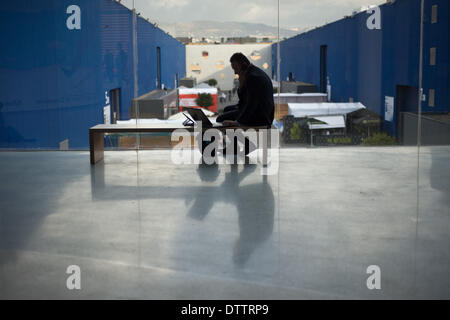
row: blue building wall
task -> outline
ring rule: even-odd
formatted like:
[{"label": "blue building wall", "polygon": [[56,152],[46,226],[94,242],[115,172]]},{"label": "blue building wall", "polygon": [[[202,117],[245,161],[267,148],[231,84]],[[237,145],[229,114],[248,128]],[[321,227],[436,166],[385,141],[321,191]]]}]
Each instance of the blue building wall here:
[{"label": "blue building wall", "polygon": [[[139,95],[143,94],[157,88],[157,47],[160,47],[161,61],[161,82],[165,87],[174,88],[176,75],[178,75],[178,79],[185,77],[186,67],[185,68],[186,59],[186,55],[185,45],[175,39],[170,37],[163,31],[142,19],[138,19],[137,24],[138,50],[138,69]],[[147,41],[151,39],[154,41]]]},{"label": "blue building wall", "polygon": [[[327,45],[327,73],[332,87],[331,99],[336,102],[347,102],[351,98],[362,103],[385,118],[385,96],[392,96],[397,102],[397,86],[419,87],[420,0],[398,0],[393,3],[380,6],[381,14],[381,29],[367,29],[367,19],[372,15],[365,12],[338,21],[286,40],[280,43],[281,68],[280,73],[281,79],[286,79],[291,71],[296,80],[313,83],[320,87],[320,45]],[[449,112],[449,79],[449,13],[450,2],[446,0],[425,0],[424,40],[424,69],[423,84],[424,92],[427,96],[430,89],[435,89],[435,107],[428,107],[428,101],[423,103],[421,112]],[[384,130],[393,135],[397,135],[397,110],[394,110],[394,118],[393,122],[385,121]],[[431,47],[437,47],[437,66],[429,66]],[[431,24],[431,5],[438,5],[438,23]],[[276,45],[273,45],[273,65],[276,65]],[[418,112],[410,107],[401,111]]]},{"label": "blue building wall", "polygon": [[[123,6],[110,0],[91,1],[87,0],[70,1],[66,0],[19,0],[21,1],[0,2],[0,148],[34,148],[57,149],[61,141],[68,139],[70,148],[89,148],[88,128],[103,121],[103,108],[107,103],[109,90],[120,88],[121,119],[126,119],[134,92],[132,31],[132,12]],[[156,88],[156,46],[161,48],[162,83],[167,87],[174,87],[174,76],[185,77],[185,46],[143,19],[137,18],[138,52],[138,95],[144,94]],[[71,4],[80,7],[81,29],[70,30],[66,24],[74,12],[66,10]]]}]

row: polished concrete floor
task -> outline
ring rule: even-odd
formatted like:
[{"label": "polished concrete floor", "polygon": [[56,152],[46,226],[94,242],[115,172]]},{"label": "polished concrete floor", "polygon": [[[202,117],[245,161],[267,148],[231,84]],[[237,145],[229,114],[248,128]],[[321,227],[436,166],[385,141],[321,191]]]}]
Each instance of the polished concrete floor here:
[{"label": "polished concrete floor", "polygon": [[[174,165],[169,150],[106,152],[104,162],[91,167],[88,152],[0,152],[0,298],[70,299],[351,299],[450,298],[450,147],[422,147],[419,155],[417,147],[340,147],[336,148],[316,148],[282,149],[279,156],[279,169],[276,175],[262,176],[260,164],[221,165],[211,166],[194,164]],[[66,286],[69,265],[80,266],[81,290],[69,290]],[[379,266],[381,289],[369,290],[367,268],[373,265]]]}]

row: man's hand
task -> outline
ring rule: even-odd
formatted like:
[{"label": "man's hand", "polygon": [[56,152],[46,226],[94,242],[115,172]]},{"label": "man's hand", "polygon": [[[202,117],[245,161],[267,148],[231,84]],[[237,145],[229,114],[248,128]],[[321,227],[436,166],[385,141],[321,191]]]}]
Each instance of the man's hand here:
[{"label": "man's hand", "polygon": [[223,123],[224,126],[239,126],[238,122],[230,120],[224,120]]}]

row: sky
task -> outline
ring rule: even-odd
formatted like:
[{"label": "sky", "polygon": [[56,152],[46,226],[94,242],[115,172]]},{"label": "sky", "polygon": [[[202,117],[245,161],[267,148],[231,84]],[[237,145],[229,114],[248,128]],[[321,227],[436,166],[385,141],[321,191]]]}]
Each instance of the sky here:
[{"label": "sky", "polygon": [[[137,11],[145,18],[149,18],[151,22],[162,23],[189,22],[203,20],[222,22],[229,21],[261,23],[277,27],[277,10],[278,0],[135,0]],[[386,2],[386,0],[280,0],[280,27],[285,28],[301,28],[319,26],[342,18],[346,15],[350,15],[354,10],[367,5],[378,5]],[[123,4],[131,9],[133,0],[120,0]]]}]

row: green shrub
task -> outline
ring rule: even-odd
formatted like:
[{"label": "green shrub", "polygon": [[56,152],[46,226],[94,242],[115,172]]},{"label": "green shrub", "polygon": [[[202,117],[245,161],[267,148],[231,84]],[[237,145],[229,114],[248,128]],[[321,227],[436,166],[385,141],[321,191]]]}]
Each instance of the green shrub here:
[{"label": "green shrub", "polygon": [[209,86],[215,87],[217,84],[217,80],[213,78],[211,80],[210,78],[207,82]]},{"label": "green shrub", "polygon": [[302,136],[302,131],[298,124],[296,123],[295,122],[290,130],[290,139],[293,140],[300,140]]},{"label": "green shrub", "polygon": [[391,137],[385,133],[374,133],[373,135],[369,137],[364,139],[363,144],[364,145],[394,145],[397,143],[396,142],[395,138]]},{"label": "green shrub", "polygon": [[351,144],[352,140],[351,137],[334,137],[332,138],[327,138],[327,143],[330,144]]},{"label": "green shrub", "polygon": [[214,105],[214,102],[212,97],[211,94],[207,93],[199,93],[198,96],[199,97],[195,100],[197,105],[206,109],[211,106]]}]

